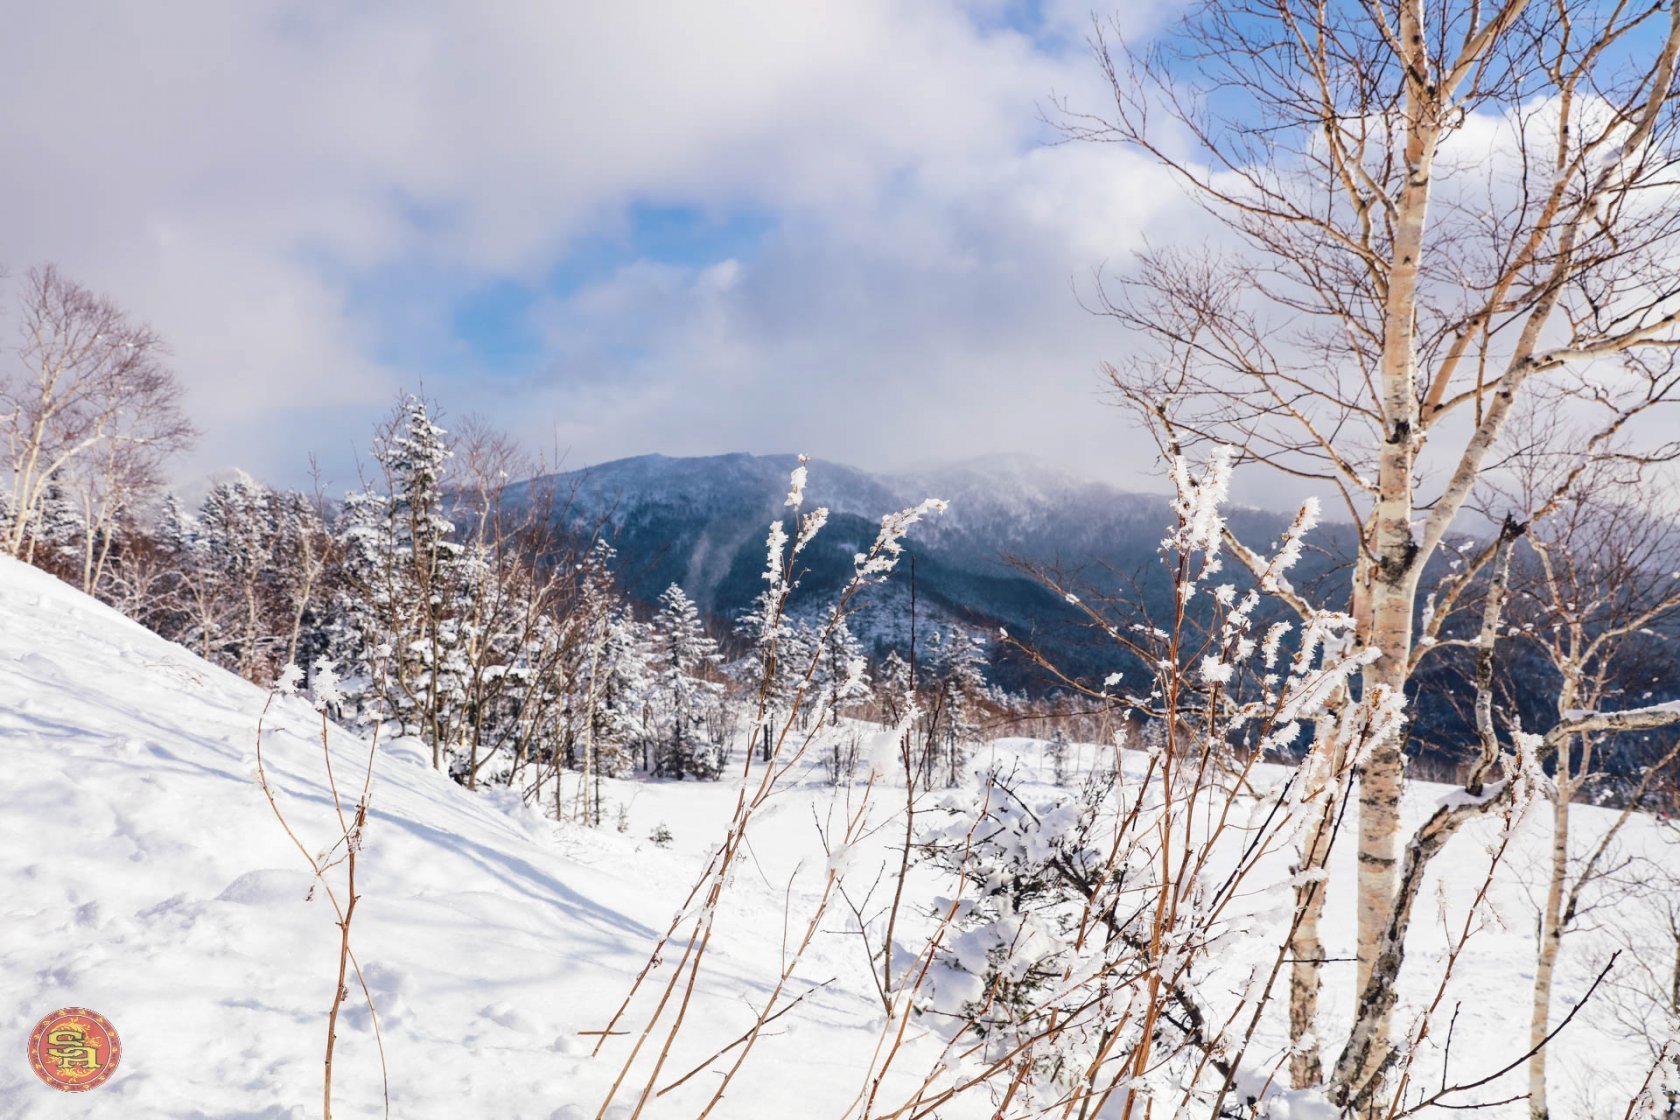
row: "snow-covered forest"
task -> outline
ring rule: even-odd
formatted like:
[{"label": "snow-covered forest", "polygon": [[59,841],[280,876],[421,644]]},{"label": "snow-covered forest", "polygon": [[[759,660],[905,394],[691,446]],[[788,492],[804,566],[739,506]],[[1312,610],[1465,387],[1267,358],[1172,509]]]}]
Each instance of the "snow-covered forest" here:
[{"label": "snow-covered forest", "polygon": [[[625,460],[601,472],[619,481],[733,470],[727,486],[614,494],[416,378],[358,438],[357,481],[334,486],[306,451],[282,481],[232,469],[195,482],[179,465],[210,429],[161,334],[119,300],[46,263],[4,280],[0,500],[1,971],[10,983],[0,1094],[9,1116],[125,1115],[650,1118],[1393,1120],[1441,1116],[1680,1120],[1680,443],[1680,4],[1209,3],[1172,8],[1146,32],[1098,18],[1080,48],[1097,97],[1042,108],[1059,145],[1123,150],[1130,169],[1190,200],[1194,221],[1105,264],[1081,299],[1121,333],[1101,379],[1116,432],[1151,449],[1153,499],[1102,522],[1115,490],[1028,477],[1024,459],[896,476],[934,481],[905,502],[870,475],[798,456],[761,496],[738,493],[765,461]],[[47,1050],[32,1030],[53,1008],[92,1009],[122,1033],[122,1047]]]},{"label": "snow-covered forest", "polygon": [[[851,715],[896,723],[911,692],[910,648],[889,650],[873,664],[849,629],[841,602],[818,604],[831,618],[820,622],[788,613],[774,582],[738,618],[707,621],[676,583],[650,603],[631,603],[614,578],[617,555],[602,526],[570,519],[564,494],[521,492],[509,500],[511,451],[504,439],[469,426],[468,442],[457,445],[418,398],[407,397],[373,439],[377,482],[337,499],[271,488],[244,475],[212,485],[195,510],[164,494],[155,522],[126,516],[139,501],[88,517],[89,494],[72,492],[75,469],[63,469],[34,502],[18,496],[0,502],[20,557],[62,577],[200,657],[266,688],[291,666],[333,678],[333,717],[353,731],[417,737],[426,743],[434,765],[468,787],[513,785],[545,798],[555,816],[598,823],[599,811],[583,790],[593,778],[631,774],[717,780],[744,744],[774,747],[768,724],[748,711],[762,698],[771,720],[793,713],[802,727]],[[987,686],[982,642],[966,628],[947,626],[923,635],[917,656],[925,771],[956,774],[983,720],[1050,713],[1052,708]],[[563,788],[574,770],[584,778],[578,791]]]}]

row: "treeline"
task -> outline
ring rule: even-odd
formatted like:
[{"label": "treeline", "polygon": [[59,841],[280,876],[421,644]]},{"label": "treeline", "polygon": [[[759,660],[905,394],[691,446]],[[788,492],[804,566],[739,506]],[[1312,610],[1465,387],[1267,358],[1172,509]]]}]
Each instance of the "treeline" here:
[{"label": "treeline", "polygon": [[[373,436],[371,478],[342,498],[274,488],[243,475],[215,484],[193,509],[163,490],[162,466],[194,438],[159,339],[111,304],[48,268],[31,272],[21,290],[21,371],[0,381],[12,486],[0,494],[4,551],[49,570],[204,658],[258,684],[271,685],[293,664],[333,696],[337,718],[356,729],[419,738],[436,766],[467,786],[516,783],[559,813],[598,816],[587,780],[571,809],[561,799],[561,773],[717,778],[739,745],[768,755],[775,728],[857,716],[906,727],[925,778],[955,781],[968,750],[982,735],[1028,713],[1024,703],[987,685],[983,644],[962,628],[937,629],[920,650],[872,664],[844,620],[818,626],[764,596],[738,618],[713,627],[676,584],[651,605],[630,602],[615,574],[617,558],[601,524],[578,521],[568,495],[517,481],[541,474],[507,438],[472,420],[452,437],[419,398],[406,397]],[[855,766],[856,734],[830,760],[837,779]]]},{"label": "treeline", "polygon": [[[409,396],[374,437],[372,482],[335,503],[299,491],[277,490],[243,475],[214,485],[195,510],[166,495],[156,522],[125,516],[95,530],[50,488],[24,536],[23,556],[69,577],[91,547],[102,559],[89,590],[163,636],[256,683],[272,684],[289,663],[331,676],[338,718],[354,728],[420,738],[437,766],[468,787],[515,782],[539,789],[556,768],[615,777],[639,770],[667,777],[716,778],[763,693],[771,717],[793,713],[802,725],[847,714],[897,720],[911,691],[908,663],[894,653],[877,672],[844,622],[825,628],[749,610],[736,624],[732,658],[679,586],[668,587],[651,610],[638,610],[615,580],[615,552],[598,527],[571,523],[565,494],[510,492],[515,453],[506,440],[470,423],[455,446],[423,401]],[[983,711],[999,702],[985,684],[981,645],[963,630],[937,635],[925,668],[927,767],[955,767],[963,745],[977,739]]]}]

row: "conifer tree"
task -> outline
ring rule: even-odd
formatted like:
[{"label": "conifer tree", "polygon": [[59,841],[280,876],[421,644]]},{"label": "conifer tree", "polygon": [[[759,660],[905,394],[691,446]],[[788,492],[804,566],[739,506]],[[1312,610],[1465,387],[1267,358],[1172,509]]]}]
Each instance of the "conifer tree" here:
[{"label": "conifer tree", "polygon": [[867,664],[857,640],[843,619],[836,619],[832,625],[818,636],[822,650],[817,669],[817,680],[820,702],[831,725],[837,725],[842,707],[863,703],[872,697],[873,693],[867,674]]},{"label": "conifer tree", "polygon": [[578,762],[584,771],[586,799],[593,799],[594,809],[586,815],[591,823],[599,823],[599,778],[620,776],[635,767],[636,751],[646,737],[642,717],[649,688],[645,628],[639,623],[614,582],[610,567],[616,551],[604,541],[597,541],[582,563],[578,605],[572,616],[582,633],[569,709],[580,715],[582,724]]},{"label": "conifer tree", "polygon": [[650,734],[643,721],[647,696],[653,685],[648,670],[647,628],[636,619],[628,604],[620,604],[608,619],[600,661],[595,734],[597,760],[602,774],[608,777],[621,776],[634,768],[638,749]]},{"label": "conifer tree", "polygon": [[759,742],[760,758],[767,761],[773,749],[774,728],[778,726],[792,702],[797,682],[790,674],[789,667],[795,664],[794,629],[782,615],[780,598],[773,588],[767,587],[758,594],[750,605],[737,617],[735,632],[751,644],[751,655],[747,663],[746,681],[753,694],[753,706],[763,717],[753,735]]},{"label": "conifer tree", "polygon": [[268,602],[277,571],[285,565],[275,554],[276,525],[268,489],[242,473],[234,479],[214,486],[206,497],[199,512],[201,576],[206,577],[222,600],[222,612],[227,621],[227,641],[222,645],[223,663],[248,680],[271,679],[278,666],[270,665],[273,637],[264,626],[271,614]]},{"label": "conifer tree", "polygon": [[879,686],[876,693],[883,722],[895,725],[901,721],[912,690],[912,683],[910,665],[899,653],[897,649],[891,649],[882,661],[879,672]]},{"label": "conifer tree", "polygon": [[985,656],[979,641],[962,628],[952,627],[939,636],[934,647],[931,667],[938,685],[929,738],[929,770],[935,764],[932,756],[943,754],[949,783],[955,784],[970,747],[979,740],[981,707],[987,692],[984,670]]},{"label": "conifer tree", "polygon": [[659,598],[660,607],[653,620],[654,659],[657,669],[653,690],[659,704],[659,717],[663,725],[658,771],[667,776],[716,778],[722,766],[720,745],[705,741],[705,721],[721,692],[720,686],[699,675],[719,660],[715,641],[706,634],[697,609],[678,585],[672,584]]},{"label": "conifer tree", "polygon": [[1045,752],[1051,765],[1052,781],[1059,786],[1066,785],[1069,775],[1068,769],[1070,744],[1065,730],[1058,726],[1054,730]]},{"label": "conifer tree", "polygon": [[208,568],[208,549],[200,523],[194,514],[183,507],[174,494],[166,496],[157,531],[160,547],[168,558],[170,573],[165,585],[162,606],[155,619],[160,633],[195,651],[205,660],[212,660],[212,645],[220,640],[220,621],[217,611],[218,601]]},{"label": "conifer tree", "polygon": [[332,538],[316,504],[299,491],[274,494],[275,534],[272,547],[279,562],[274,570],[274,584],[281,608],[285,611],[284,651],[278,659],[282,664],[314,664],[325,652],[325,627],[324,593],[333,547]]},{"label": "conifer tree", "polygon": [[35,522],[30,529],[24,556],[30,563],[42,563],[55,568],[74,562],[81,552],[88,532],[87,522],[76,504],[55,477],[46,484],[35,515]]},{"label": "conifer tree", "polygon": [[344,667],[346,678],[359,677],[368,694],[359,714],[363,722],[377,714],[398,721],[404,733],[419,735],[431,748],[434,768],[443,769],[460,731],[463,676],[459,611],[463,581],[471,576],[446,514],[445,473],[450,456],[445,430],[433,422],[424,403],[411,395],[402,402],[392,422],[375,442],[374,457],[381,467],[383,491],[354,494],[347,499],[341,519],[344,589],[337,647],[350,663]]}]

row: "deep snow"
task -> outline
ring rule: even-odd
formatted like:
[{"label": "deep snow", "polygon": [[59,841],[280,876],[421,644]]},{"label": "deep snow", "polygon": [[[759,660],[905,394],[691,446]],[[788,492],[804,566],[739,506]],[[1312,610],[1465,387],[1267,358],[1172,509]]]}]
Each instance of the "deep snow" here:
[{"label": "deep snow", "polygon": [[[172,645],[42,573],[0,557],[0,882],[0,977],[0,1114],[22,1117],[305,1117],[319,1114],[322,1051],[338,936],[326,900],[308,901],[310,872],[277,823],[255,779],[255,728],[267,694]],[[734,784],[608,782],[606,824],[599,831],[549,822],[510,793],[472,794],[432,771],[415,743],[379,749],[354,938],[383,1021],[394,1117],[593,1118],[623,1046],[591,1060],[592,1031],[603,1027],[693,880],[734,805]],[[778,967],[785,913],[800,921],[828,863],[816,831],[837,796],[814,767],[755,824],[751,855],[718,919],[715,953],[669,1071],[677,1077],[741,1032]],[[718,1114],[726,1118],[836,1117],[855,1096],[882,1021],[860,942],[836,910],[797,975],[792,994],[831,981],[771,1028]],[[1461,966],[1451,1071],[1456,1079],[1495,1069],[1524,1050],[1539,874],[1550,830],[1536,813]],[[1553,1053],[1556,1116],[1619,1116],[1648,1061],[1644,1048],[1601,1002],[1571,1024]],[[122,1067],[110,1082],[87,1095],[61,1094],[38,1082],[23,1056],[29,1031],[40,1015],[73,1004],[105,1014],[123,1037]],[[301,697],[277,701],[263,753],[289,819],[311,846],[334,839],[315,714]],[[1421,905],[1405,993],[1410,1006],[1431,992],[1444,945],[1440,906],[1457,917],[1486,864],[1487,821],[1455,839]],[[342,1118],[380,1115],[379,1068],[368,1017],[353,987],[337,1053],[336,1111]],[[1608,931],[1572,934],[1559,980],[1559,1007],[1580,991],[1613,941]],[[709,1071],[649,1106],[646,1116],[693,1116],[716,1082]],[[1325,925],[1330,956],[1351,955],[1351,898],[1333,891]],[[1642,817],[1628,829],[1629,852],[1660,859],[1668,849],[1656,823]],[[1351,965],[1331,965],[1324,1023],[1340,1022]],[[340,781],[365,759],[365,745],[333,728]],[[867,851],[848,856],[854,874],[867,881],[893,830],[887,828]],[[1521,1070],[1460,1103],[1522,1093]],[[1660,966],[1666,932],[1640,926],[1646,958]],[[994,743],[983,755],[1036,757],[1034,743]],[[1418,817],[1446,791],[1416,784],[1411,808]],[[1598,810],[1579,811],[1583,838],[1609,818]],[[1420,1069],[1438,1079],[1440,1051],[1429,1049]],[[663,823],[675,838],[665,849],[648,838]],[[1482,1115],[1524,1116],[1520,1103]]]}]

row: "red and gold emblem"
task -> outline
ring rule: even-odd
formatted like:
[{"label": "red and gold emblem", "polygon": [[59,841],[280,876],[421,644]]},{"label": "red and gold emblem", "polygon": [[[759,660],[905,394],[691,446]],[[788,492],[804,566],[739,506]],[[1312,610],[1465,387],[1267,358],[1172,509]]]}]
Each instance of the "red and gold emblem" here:
[{"label": "red and gold emblem", "polygon": [[30,1062],[37,1074],[51,1086],[66,1092],[80,1092],[92,1089],[108,1080],[116,1070],[121,1052],[120,1041],[112,1024],[102,1016],[83,1008],[64,1008],[47,1015],[34,1027],[29,1044]]}]

